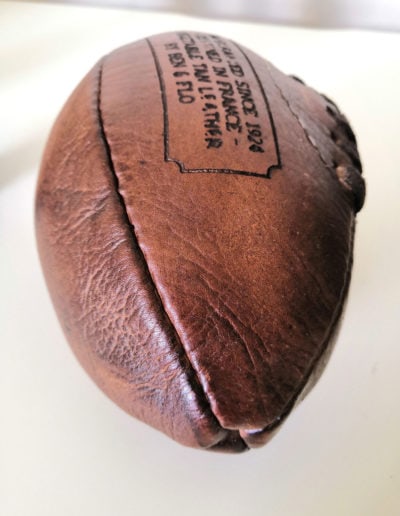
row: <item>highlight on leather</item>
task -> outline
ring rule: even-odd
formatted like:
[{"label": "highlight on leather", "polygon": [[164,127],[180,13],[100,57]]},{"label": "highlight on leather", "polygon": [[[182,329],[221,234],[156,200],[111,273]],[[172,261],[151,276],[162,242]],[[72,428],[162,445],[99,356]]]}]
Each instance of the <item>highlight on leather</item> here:
[{"label": "highlight on leather", "polygon": [[177,32],[153,36],[118,49],[101,59],[74,90],[54,124],[43,158],[36,194],[36,227],[38,247],[45,277],[60,323],[77,358],[99,387],[124,410],[183,444],[212,450],[238,452],[265,444],[317,379],[330,354],[350,281],[355,217],[364,202],[365,189],[354,132],[335,104],[294,77],[287,76],[253,52],[225,38],[205,33]]}]

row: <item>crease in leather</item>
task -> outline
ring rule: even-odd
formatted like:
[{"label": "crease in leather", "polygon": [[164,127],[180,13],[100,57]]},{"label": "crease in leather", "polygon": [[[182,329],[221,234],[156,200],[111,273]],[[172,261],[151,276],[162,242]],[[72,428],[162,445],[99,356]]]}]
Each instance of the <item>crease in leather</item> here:
[{"label": "crease in leather", "polygon": [[177,330],[173,324],[164,305],[146,260],[138,238],[136,234],[134,225],[129,218],[125,201],[119,187],[119,181],[113,161],[111,148],[106,135],[101,107],[101,90],[104,65],[107,55],[99,62],[99,66],[96,101],[97,115],[101,137],[106,153],[109,168],[114,180],[116,187],[116,192],[122,206],[125,217],[125,221],[131,231],[131,235],[136,244],[141,256],[141,260],[145,267],[149,279],[149,283],[152,287],[154,294],[158,300],[167,319],[183,352],[190,369],[192,381],[194,379],[199,388],[196,389],[192,387],[197,396],[201,396],[210,413],[220,428],[228,431],[226,437],[219,442],[209,447],[211,449],[215,447],[219,447],[234,437],[238,440],[242,441],[245,449],[248,449],[248,445],[240,436],[238,431],[226,429],[221,425],[211,408],[211,405],[206,393],[203,388],[197,373],[183,345]]}]

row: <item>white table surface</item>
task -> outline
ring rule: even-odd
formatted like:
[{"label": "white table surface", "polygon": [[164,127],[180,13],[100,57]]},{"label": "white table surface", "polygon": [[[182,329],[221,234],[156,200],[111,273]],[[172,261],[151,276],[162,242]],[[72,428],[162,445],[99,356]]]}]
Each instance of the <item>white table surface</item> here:
[{"label": "white table surface", "polygon": [[[369,515],[396,516],[400,514],[400,131],[400,35],[350,31],[320,31],[216,21],[145,12],[3,2],[0,6],[0,348],[0,514],[5,516],[138,515],[326,516]],[[41,152],[55,116],[73,87],[101,55],[120,45],[151,34],[176,29],[192,29],[218,33],[234,39],[269,59],[285,72],[299,75],[309,84],[332,97],[350,119],[358,137],[368,188],[367,202],[358,219],[353,280],[343,326],[332,359],[320,382],[266,447],[240,455],[213,454],[185,448],[125,414],[100,392],[76,362],[63,336],[50,303],[36,253],[33,226],[33,196]]]}]

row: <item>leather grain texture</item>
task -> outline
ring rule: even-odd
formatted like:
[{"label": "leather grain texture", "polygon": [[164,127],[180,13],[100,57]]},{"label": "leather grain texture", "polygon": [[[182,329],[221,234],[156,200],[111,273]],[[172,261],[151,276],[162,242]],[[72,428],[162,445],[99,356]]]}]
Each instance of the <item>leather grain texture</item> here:
[{"label": "leather grain texture", "polygon": [[99,62],[76,88],[55,123],[43,159],[36,196],[36,225],[39,251],[48,286],[62,327],[78,359],[100,387],[126,411],[188,446],[236,452],[264,444],[283,420],[326,358],[346,295],[350,276],[355,215],[363,204],[364,188],[354,134],[334,103],[293,77],[288,77],[250,51],[218,36],[185,32],[163,34],[117,49]]}]

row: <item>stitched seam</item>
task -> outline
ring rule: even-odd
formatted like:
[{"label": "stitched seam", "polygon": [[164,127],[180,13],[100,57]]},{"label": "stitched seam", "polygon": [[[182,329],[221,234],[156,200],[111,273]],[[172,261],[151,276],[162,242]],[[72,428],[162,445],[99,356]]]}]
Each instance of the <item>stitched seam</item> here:
[{"label": "stitched seam", "polygon": [[[362,178],[359,186],[353,188],[350,182],[350,186],[340,174],[340,167],[344,167],[348,170],[349,166],[345,164],[337,163],[333,157],[330,164],[323,156],[318,145],[309,133],[306,126],[302,121],[298,114],[293,110],[292,106],[280,87],[275,80],[270,71],[270,76],[282,99],[303,130],[308,141],[316,151],[318,156],[323,164],[328,170],[342,185],[345,189],[349,190],[353,198],[353,208],[356,213],[361,209],[364,202],[365,192],[364,182]],[[351,151],[347,148],[345,143],[340,144],[335,140],[331,133],[330,139],[337,149],[346,154],[353,166],[349,168],[356,168],[361,178],[361,164],[357,149],[354,149],[355,153],[354,156]],[[332,112],[331,115],[335,120],[337,125],[344,124],[343,116],[339,113]],[[347,127],[351,130],[350,126]],[[347,139],[347,143],[350,145]]]},{"label": "stitched seam", "polygon": [[304,132],[307,139],[311,145],[316,151],[320,159],[325,166],[331,171],[333,165],[328,163],[323,157],[321,153],[317,144],[313,140],[310,136],[305,125],[303,123],[300,118],[297,114],[293,109],[288,100],[284,94],[282,90],[275,80],[272,73],[270,73],[270,76],[281,97],[294,117],[302,128]]},{"label": "stitched seam", "polygon": [[[126,203],[124,198],[120,191],[118,178],[112,157],[111,148],[106,136],[101,106],[101,91],[103,70],[105,59],[104,57],[99,66],[96,101],[96,109],[100,131],[101,138],[105,149],[109,169],[113,177],[116,187],[116,193],[123,209],[125,222],[130,229],[132,237],[136,245],[147,276],[149,279],[149,283],[152,287],[155,297],[159,301],[162,311],[171,327],[177,341],[181,348],[195,380],[199,388],[193,390],[197,397],[201,395],[212,416],[215,420],[220,428],[227,430],[230,434],[236,432],[225,428],[220,424],[211,407],[210,401],[200,381],[198,374],[191,361],[188,355],[176,328],[172,322],[163,302],[156,285],[135,231],[134,225],[130,220],[128,215]],[[247,449],[247,444],[243,441]],[[223,440],[218,444],[222,444]],[[241,440],[238,434],[238,438]]]}]

